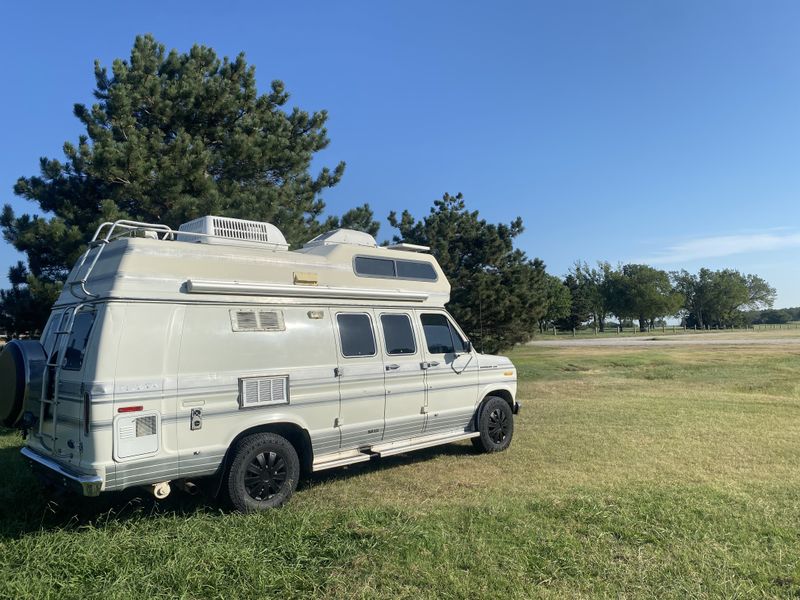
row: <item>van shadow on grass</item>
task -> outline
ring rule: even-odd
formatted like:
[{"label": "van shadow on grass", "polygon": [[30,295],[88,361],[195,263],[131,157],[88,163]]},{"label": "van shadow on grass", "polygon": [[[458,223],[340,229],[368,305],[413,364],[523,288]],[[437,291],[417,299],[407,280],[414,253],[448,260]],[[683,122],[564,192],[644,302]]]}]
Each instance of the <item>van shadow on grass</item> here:
[{"label": "van shadow on grass", "polygon": [[[143,488],[139,487],[117,492],[104,493],[93,499],[44,487],[31,471],[18,446],[0,448],[0,537],[0,541],[19,538],[33,533],[62,529],[78,529],[84,527],[98,527],[144,518],[189,517],[196,514],[225,514],[231,510],[222,500],[215,498],[217,480],[213,478],[197,481],[202,491],[193,496],[173,487],[173,491],[167,499],[158,501]],[[471,445],[450,444],[320,472],[303,475],[298,486],[298,493],[324,483],[361,477],[374,472],[427,461],[442,456],[462,456],[476,453]]]},{"label": "van shadow on grass", "polygon": [[477,452],[470,443],[452,443],[413,451],[383,458],[378,458],[340,468],[336,468],[309,474],[299,483],[298,490],[313,487],[320,484],[341,480],[348,480],[379,471],[428,461],[442,456],[467,456],[477,454]]}]

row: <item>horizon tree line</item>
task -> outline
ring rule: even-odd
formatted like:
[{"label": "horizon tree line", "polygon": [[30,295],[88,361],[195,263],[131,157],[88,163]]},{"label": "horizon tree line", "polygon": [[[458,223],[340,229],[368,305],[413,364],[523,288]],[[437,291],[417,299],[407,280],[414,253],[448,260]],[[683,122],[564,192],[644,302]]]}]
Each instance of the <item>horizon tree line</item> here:
[{"label": "horizon tree line", "polygon": [[670,317],[680,318],[683,325],[701,329],[724,328],[744,325],[752,322],[755,313],[772,308],[777,291],[761,277],[731,269],[712,270],[704,267],[696,273],[660,270],[645,264],[621,264],[613,268],[610,263],[601,261],[594,268],[585,261],[576,261],[563,279],[561,287],[553,285],[548,298],[551,308],[540,323],[540,331],[551,326],[567,329],[576,329],[589,324],[605,332],[607,318],[613,315],[620,323],[637,321],[641,332],[653,327],[656,323]]}]

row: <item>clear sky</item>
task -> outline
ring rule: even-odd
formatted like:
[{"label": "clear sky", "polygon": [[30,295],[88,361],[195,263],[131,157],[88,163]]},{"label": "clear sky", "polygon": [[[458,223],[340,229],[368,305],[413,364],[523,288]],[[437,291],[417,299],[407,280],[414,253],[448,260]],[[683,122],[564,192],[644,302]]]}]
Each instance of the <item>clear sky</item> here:
[{"label": "clear sky", "polygon": [[[308,110],[328,109],[330,144],[314,166],[348,162],[343,183],[323,195],[332,213],[368,201],[382,220],[393,208],[423,215],[442,192],[463,192],[468,205],[493,222],[522,216],[526,229],[518,244],[532,256],[542,257],[552,273],[563,274],[575,259],[648,262],[665,269],[734,268],[761,275],[778,288],[778,306],[800,306],[800,2],[638,2],[373,2],[161,2],[12,3],[0,12],[0,47],[4,61],[1,103],[3,151],[0,166],[0,201],[25,211],[33,205],[12,195],[16,177],[37,173],[39,156],[61,157],[61,145],[82,133],[71,105],[92,100],[94,58],[109,66],[114,57],[127,57],[136,34],[151,32],[168,47],[186,51],[194,42],[209,45],[225,56],[244,51],[264,91],[272,79],[284,79],[293,104]],[[0,243],[0,271],[16,260],[16,252]],[[380,238],[394,233],[385,222]]]}]

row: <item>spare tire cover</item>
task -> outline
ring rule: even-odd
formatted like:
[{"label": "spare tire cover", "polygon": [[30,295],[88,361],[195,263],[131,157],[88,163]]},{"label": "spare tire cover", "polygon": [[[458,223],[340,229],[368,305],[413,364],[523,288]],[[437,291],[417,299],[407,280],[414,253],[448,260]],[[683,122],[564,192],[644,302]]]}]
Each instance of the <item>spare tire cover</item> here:
[{"label": "spare tire cover", "polygon": [[13,340],[4,346],[0,354],[0,424],[12,428],[20,419],[30,398],[39,398],[41,391],[41,383],[46,361],[44,349],[38,341],[26,340]]}]

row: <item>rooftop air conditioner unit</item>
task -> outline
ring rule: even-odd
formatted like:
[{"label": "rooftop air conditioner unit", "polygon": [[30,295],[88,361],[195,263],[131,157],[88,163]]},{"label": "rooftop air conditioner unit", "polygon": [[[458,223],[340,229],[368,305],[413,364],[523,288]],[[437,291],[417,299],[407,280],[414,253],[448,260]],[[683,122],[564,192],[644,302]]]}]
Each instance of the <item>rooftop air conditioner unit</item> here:
[{"label": "rooftop air conditioner unit", "polygon": [[213,244],[238,245],[252,246],[277,250],[288,250],[288,244],[280,230],[270,223],[215,216],[205,216],[180,225],[177,240]]}]

